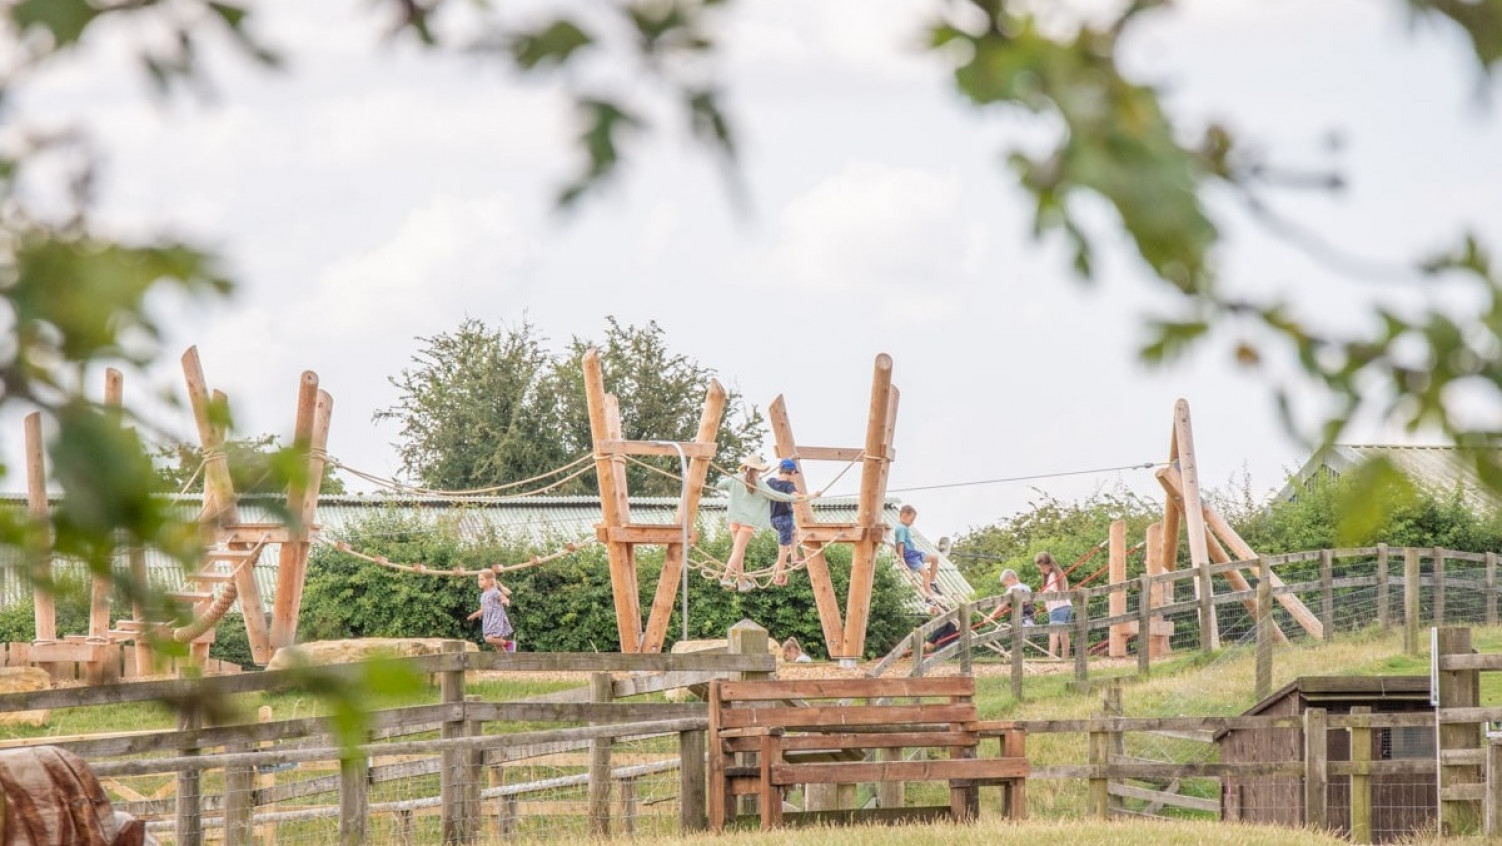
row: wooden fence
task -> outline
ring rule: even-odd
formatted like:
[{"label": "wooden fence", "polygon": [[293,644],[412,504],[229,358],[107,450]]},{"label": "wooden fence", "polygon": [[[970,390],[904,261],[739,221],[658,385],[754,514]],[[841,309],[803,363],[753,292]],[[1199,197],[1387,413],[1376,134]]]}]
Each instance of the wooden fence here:
[{"label": "wooden fence", "polygon": [[[175,788],[149,795],[136,790],[119,808],[148,818],[150,827],[187,846],[204,843],[205,829],[221,829],[225,844],[251,844],[260,828],[304,820],[336,817],[340,843],[367,843],[372,814],[390,814],[409,842],[414,815],[437,812],[444,842],[474,842],[487,818],[499,835],[518,831],[518,796],[575,785],[588,786],[587,825],[595,833],[632,832],[638,813],[633,786],[644,777],[678,771],[678,828],[693,831],[705,827],[705,705],[626,702],[617,699],[713,679],[765,677],[776,665],[765,649],[711,655],[488,653],[463,652],[455,641],[444,654],[397,660],[408,672],[437,676],[439,703],[375,711],[365,715],[363,744],[340,744],[336,719],[317,717],[228,725],[204,725],[205,717],[232,695],[342,684],[364,677],[366,666],[347,665],[190,679],[140,682],[0,695],[0,712],[97,706],[152,701],[171,703],[178,711],[180,729],[30,741],[67,748],[85,758],[100,778],[113,781],[142,776],[170,776]],[[591,673],[589,686],[517,702],[481,702],[464,696],[467,673],[488,670]],[[587,771],[532,783],[502,784],[497,777],[504,770],[543,757],[565,755],[588,757]],[[673,737],[676,756],[612,766],[611,749],[615,741]],[[370,791],[392,781],[437,776],[434,794],[383,802],[371,802]],[[259,775],[291,763],[327,766],[333,774],[270,785]],[[544,723],[588,722],[586,726],[486,735],[486,727],[520,721]],[[323,803],[287,810],[284,803],[323,794]]]},{"label": "wooden fence", "polygon": [[[1162,631],[1171,624],[1176,645],[1209,650],[1210,616],[1221,615],[1220,630],[1227,631],[1226,614],[1240,619],[1246,640],[1258,644],[1258,698],[1270,692],[1272,646],[1280,631],[1292,637],[1301,630],[1272,600],[1285,595],[1301,596],[1317,615],[1326,638],[1364,626],[1402,627],[1406,652],[1418,653],[1420,626],[1454,622],[1496,626],[1498,618],[1497,554],[1381,545],[1373,547],[1318,550],[1209,565],[1216,588],[1226,584],[1225,574],[1248,569],[1259,575],[1256,588],[1215,592],[1207,601],[1200,591],[1201,577],[1194,568],[1141,576],[1113,584],[1031,596],[1035,606],[1060,598],[1073,604],[1073,621],[1067,624],[1029,625],[1019,605],[989,628],[983,620],[1008,600],[1005,594],[963,604],[919,627],[869,671],[874,675],[884,675],[905,655],[914,655],[910,673],[921,676],[942,662],[959,661],[962,674],[970,672],[977,657],[1010,661],[1012,694],[1022,698],[1025,659],[1047,655],[1037,643],[1051,634],[1070,634],[1077,645],[1072,655],[1075,681],[1085,684],[1091,678],[1091,648],[1104,646],[1112,632]],[[931,634],[952,623],[959,635],[925,656],[922,648]],[[1135,673],[1146,676],[1151,672],[1151,657],[1137,638]],[[1112,596],[1126,597],[1129,613],[1106,614]],[[1196,598],[1175,601],[1181,583],[1195,587]],[[1465,597],[1466,607],[1455,609],[1456,597]],[[1360,596],[1359,614],[1350,599]],[[1273,587],[1274,576],[1286,583]]]}]

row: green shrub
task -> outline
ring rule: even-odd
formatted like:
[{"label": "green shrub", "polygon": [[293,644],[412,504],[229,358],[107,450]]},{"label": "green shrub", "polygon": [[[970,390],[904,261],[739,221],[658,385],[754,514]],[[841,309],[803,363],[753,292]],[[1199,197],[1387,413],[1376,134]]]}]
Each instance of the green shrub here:
[{"label": "green shrub", "polygon": [[[303,640],[355,637],[452,637],[482,643],[479,622],[464,619],[478,607],[478,588],[473,578],[399,572],[320,546],[310,560],[299,627]],[[513,592],[512,618],[520,648],[530,651],[618,651],[619,641],[606,549],[592,544],[562,559],[501,575]],[[349,530],[347,540],[354,548],[398,562],[421,563],[436,568],[476,569],[494,563],[518,562],[557,548],[562,542],[534,544],[494,535],[463,543],[459,540],[458,513],[434,526],[394,512],[373,516]],[[766,627],[774,638],[798,637],[812,655],[824,654],[822,630],[807,575],[798,572],[787,586],[743,594],[722,589],[716,581],[691,568],[689,596],[689,638],[723,638],[728,627],[749,618]],[[867,657],[886,653],[912,628],[901,604],[906,587],[884,559],[876,567],[866,648]],[[639,600],[644,617],[649,611],[662,565],[662,548],[642,547],[637,557]],[[843,599],[847,592],[851,548],[835,545],[827,553],[836,594]],[[775,538],[762,532],[747,551],[747,570],[769,567],[776,555]],[[729,538],[718,534],[701,541],[706,553],[722,561],[729,553]],[[676,598],[664,650],[682,637],[681,599]]]}]

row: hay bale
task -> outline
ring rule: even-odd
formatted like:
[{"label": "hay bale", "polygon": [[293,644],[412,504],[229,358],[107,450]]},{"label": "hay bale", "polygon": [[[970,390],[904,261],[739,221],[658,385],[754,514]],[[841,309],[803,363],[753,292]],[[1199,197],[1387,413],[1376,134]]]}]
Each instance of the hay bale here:
[{"label": "hay bale", "polygon": [[[0,667],[0,693],[15,693],[51,689],[51,678],[47,672],[37,667]],[[25,725],[39,727],[46,724],[50,711],[43,709],[30,711],[17,711],[0,713],[0,725]]]},{"label": "hay bale", "polygon": [[[316,641],[277,649],[266,670],[279,670],[301,665],[318,666],[358,662],[379,657],[414,657],[441,653],[448,639],[438,638],[360,638],[340,640]],[[479,646],[465,641],[465,651],[478,652]]]}]

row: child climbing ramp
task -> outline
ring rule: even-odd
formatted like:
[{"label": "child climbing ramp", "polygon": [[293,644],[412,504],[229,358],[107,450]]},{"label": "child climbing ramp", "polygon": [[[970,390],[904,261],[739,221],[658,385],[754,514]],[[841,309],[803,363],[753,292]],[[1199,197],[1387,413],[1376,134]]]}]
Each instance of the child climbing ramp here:
[{"label": "child climbing ramp", "polygon": [[921,589],[924,596],[931,600],[934,596],[934,580],[937,575],[939,563],[938,555],[931,553],[924,553],[915,547],[913,541],[912,527],[917,515],[917,509],[910,505],[903,505],[899,513],[899,524],[894,531],[894,544],[899,558],[909,570],[921,576]]}]

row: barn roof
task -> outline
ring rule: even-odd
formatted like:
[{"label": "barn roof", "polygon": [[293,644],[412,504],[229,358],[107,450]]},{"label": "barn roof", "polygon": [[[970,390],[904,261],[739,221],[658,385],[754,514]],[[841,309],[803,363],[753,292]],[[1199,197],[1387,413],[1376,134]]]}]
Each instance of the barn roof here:
[{"label": "barn roof", "polygon": [[1498,508],[1502,503],[1481,484],[1471,463],[1464,452],[1452,446],[1361,445],[1337,444],[1317,450],[1276,496],[1279,501],[1293,501],[1297,496],[1299,486],[1325,473],[1335,478],[1373,458],[1384,458],[1401,471],[1422,491],[1440,497],[1448,496],[1458,491],[1469,508],[1481,510]]}]

